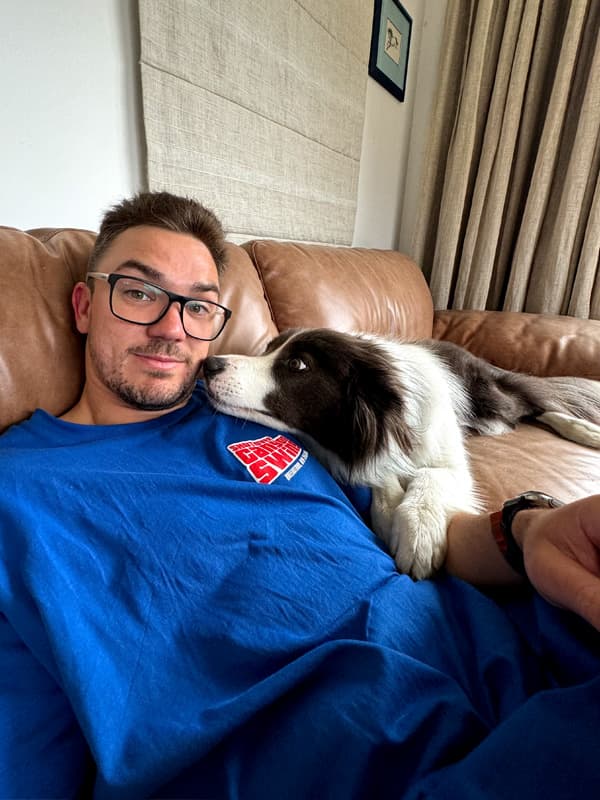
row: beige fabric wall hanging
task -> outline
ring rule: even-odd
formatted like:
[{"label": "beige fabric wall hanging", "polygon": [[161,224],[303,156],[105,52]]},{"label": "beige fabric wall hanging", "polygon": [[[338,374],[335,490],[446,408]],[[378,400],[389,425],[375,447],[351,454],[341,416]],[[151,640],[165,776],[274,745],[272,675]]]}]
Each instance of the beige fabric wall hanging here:
[{"label": "beige fabric wall hanging", "polygon": [[260,236],[348,244],[352,242],[364,114],[372,4],[359,0],[261,0],[140,0],[141,70],[149,187],[194,196],[219,213],[233,241]]}]

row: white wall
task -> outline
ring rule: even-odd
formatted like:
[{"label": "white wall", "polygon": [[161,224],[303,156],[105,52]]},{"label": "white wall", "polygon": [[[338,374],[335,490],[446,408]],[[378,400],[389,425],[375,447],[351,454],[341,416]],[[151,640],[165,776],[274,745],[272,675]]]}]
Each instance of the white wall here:
[{"label": "white wall", "polygon": [[137,74],[137,5],[135,0],[20,0],[11,3],[6,0],[0,3],[0,30],[2,34],[0,89],[3,104],[0,131],[0,224],[24,228],[66,226],[96,229],[103,210],[116,200],[141,188],[144,180],[141,105]]},{"label": "white wall", "polygon": [[410,47],[407,84],[404,102],[400,102],[372,78],[368,79],[365,118],[359,178],[358,203],[353,244],[357,246],[398,249],[409,254],[413,228],[416,222],[420,179],[429,127],[429,115],[434,99],[438,65],[447,0],[401,0],[403,5],[413,21]]},{"label": "white wall", "polygon": [[[143,125],[138,70],[137,0],[20,0],[14,3],[0,2],[0,26],[3,36],[0,94],[4,105],[0,130],[1,177],[0,224],[23,228],[68,226],[96,229],[105,207],[145,186]],[[439,34],[447,0],[402,0],[413,21],[407,92],[402,104],[371,78],[368,82],[355,234],[356,245],[408,250],[415,213],[419,176],[440,42]]]}]

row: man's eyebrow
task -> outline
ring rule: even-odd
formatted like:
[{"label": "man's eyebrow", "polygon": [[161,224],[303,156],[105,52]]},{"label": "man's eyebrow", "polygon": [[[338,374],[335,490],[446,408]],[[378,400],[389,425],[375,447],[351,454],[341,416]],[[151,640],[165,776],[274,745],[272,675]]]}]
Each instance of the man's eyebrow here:
[{"label": "man's eyebrow", "polygon": [[[115,268],[117,272],[125,268],[132,268],[137,270],[143,274],[149,280],[159,284],[164,281],[166,277],[164,273],[149,265],[134,259],[128,259]],[[190,292],[198,293],[210,291],[220,293],[218,285],[214,283],[202,283],[198,282],[192,284],[190,288]]]}]

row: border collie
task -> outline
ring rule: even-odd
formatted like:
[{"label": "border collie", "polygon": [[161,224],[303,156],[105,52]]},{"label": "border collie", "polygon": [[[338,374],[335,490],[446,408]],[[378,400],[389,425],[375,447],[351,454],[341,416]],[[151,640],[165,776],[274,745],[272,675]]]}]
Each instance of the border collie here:
[{"label": "border collie", "polygon": [[479,505],[463,439],[465,432],[500,434],[512,429],[520,419],[537,418],[570,439],[600,449],[600,394],[600,383],[582,378],[532,376],[503,370],[453,344],[430,340],[408,343],[368,334],[348,334],[326,329],[289,330],[272,340],[262,356],[211,356],[204,361],[205,388],[215,409],[298,435],[340,482],[373,487],[371,514],[373,528],[387,546],[400,570],[420,580],[440,568],[446,553],[446,529],[451,516],[458,511],[477,512]]}]

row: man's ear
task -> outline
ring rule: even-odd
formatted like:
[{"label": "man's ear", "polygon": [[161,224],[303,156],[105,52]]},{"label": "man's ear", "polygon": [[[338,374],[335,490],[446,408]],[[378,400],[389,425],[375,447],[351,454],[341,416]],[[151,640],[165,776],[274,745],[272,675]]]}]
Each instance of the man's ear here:
[{"label": "man's ear", "polygon": [[72,304],[74,312],[76,326],[78,331],[83,334],[87,334],[88,332],[91,309],[91,301],[92,303],[91,291],[87,285],[83,282],[78,282],[74,287],[72,293]]}]

